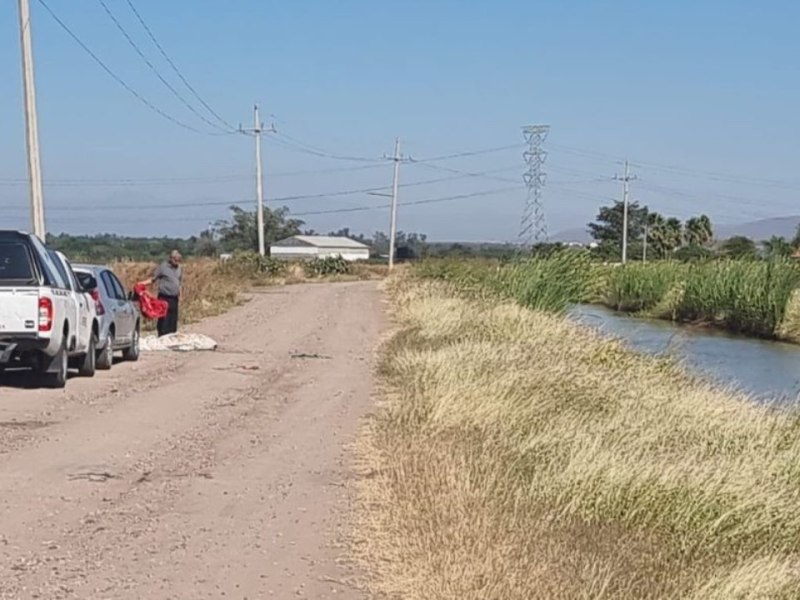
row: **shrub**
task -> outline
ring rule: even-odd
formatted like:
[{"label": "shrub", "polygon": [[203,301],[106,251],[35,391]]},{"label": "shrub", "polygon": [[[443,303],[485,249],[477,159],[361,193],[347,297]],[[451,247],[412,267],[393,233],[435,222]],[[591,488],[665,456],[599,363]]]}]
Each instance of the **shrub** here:
[{"label": "shrub", "polygon": [[217,272],[224,275],[240,276],[245,278],[259,276],[277,277],[285,273],[286,269],[286,263],[267,256],[262,256],[255,252],[248,251],[235,253],[230,259],[220,262],[217,268]]},{"label": "shrub", "polygon": [[335,256],[315,259],[304,264],[304,268],[307,275],[311,277],[321,277],[333,275],[345,275],[351,273],[351,263],[340,256]]}]

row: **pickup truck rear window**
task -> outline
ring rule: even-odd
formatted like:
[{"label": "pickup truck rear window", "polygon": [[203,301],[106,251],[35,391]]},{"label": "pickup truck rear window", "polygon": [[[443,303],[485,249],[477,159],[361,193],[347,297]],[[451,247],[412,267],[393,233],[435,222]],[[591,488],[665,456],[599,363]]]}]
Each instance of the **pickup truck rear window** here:
[{"label": "pickup truck rear window", "polygon": [[29,283],[36,279],[28,250],[24,244],[20,243],[0,243],[0,282],[12,282]]}]

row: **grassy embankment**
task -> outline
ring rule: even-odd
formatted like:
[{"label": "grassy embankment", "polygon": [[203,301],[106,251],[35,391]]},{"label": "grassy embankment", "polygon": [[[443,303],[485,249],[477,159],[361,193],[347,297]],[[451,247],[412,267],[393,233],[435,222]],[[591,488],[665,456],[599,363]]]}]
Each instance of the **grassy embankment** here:
[{"label": "grassy embankment", "polygon": [[562,279],[541,279],[547,290],[504,289],[497,282],[509,274],[483,269],[484,282],[451,271],[446,280],[392,279],[387,286],[396,330],[382,348],[378,371],[384,400],[362,435],[359,453],[364,475],[360,482],[361,517],[355,548],[372,575],[373,592],[406,599],[511,600],[586,598],[731,600],[800,598],[800,419],[796,413],[774,411],[748,402],[746,398],[697,381],[670,362],[634,353],[558,315],[524,308],[510,299],[532,298],[544,308],[561,308],[573,298],[557,289]]},{"label": "grassy embankment", "polygon": [[[250,255],[245,255],[226,262],[210,259],[189,260],[184,265],[184,288],[180,315],[182,323],[190,323],[225,312],[241,301],[243,292],[257,286],[281,285],[327,281],[344,281],[383,278],[387,272],[384,265],[362,264],[344,264],[333,260],[304,264],[287,264]],[[118,262],[111,266],[128,288],[132,288],[133,284],[150,276],[155,264],[140,262]]]},{"label": "grassy embankment", "polygon": [[613,309],[648,317],[712,326],[754,336],[800,342],[800,266],[791,261],[718,261],[690,264],[673,262],[633,263],[621,268],[592,263],[580,253],[567,253],[549,258],[516,264],[481,261],[432,261],[421,267],[426,276],[459,283],[462,287],[477,284],[518,300],[527,307],[541,307],[539,296],[555,293],[567,303],[587,302],[605,305]]}]

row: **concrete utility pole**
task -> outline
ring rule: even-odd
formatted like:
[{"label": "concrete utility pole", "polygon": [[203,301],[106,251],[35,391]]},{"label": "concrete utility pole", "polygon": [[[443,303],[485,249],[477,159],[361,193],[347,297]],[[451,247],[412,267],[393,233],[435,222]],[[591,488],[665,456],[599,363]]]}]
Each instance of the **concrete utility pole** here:
[{"label": "concrete utility pole", "polygon": [[256,146],[256,182],[257,204],[257,218],[258,236],[259,256],[265,256],[266,252],[264,234],[263,190],[262,166],[261,149],[261,133],[263,128],[259,118],[258,106],[254,105],[254,127]]},{"label": "concrete utility pole", "polygon": [[255,138],[256,181],[256,191],[257,207],[256,216],[258,235],[258,251],[260,256],[266,256],[266,251],[264,233],[263,181],[262,172],[261,143],[261,136],[263,129],[263,123],[260,121],[258,105],[254,105],[254,129],[243,129],[240,125],[239,129],[240,133],[253,134]]},{"label": "concrete utility pole", "polygon": [[615,179],[623,181],[623,220],[622,243],[622,262],[624,265],[627,261],[628,222],[628,211],[630,186],[629,185],[630,181],[635,180],[637,176],[631,176],[629,173],[629,165],[627,159],[624,164],[624,177],[615,177]]},{"label": "concrete utility pole", "polygon": [[396,235],[397,204],[398,198],[399,176],[399,168],[401,160],[400,151],[400,141],[398,136],[395,141],[394,158],[393,156],[394,166],[393,175],[392,198],[391,208],[390,231],[389,266],[389,270],[393,269],[394,263]]},{"label": "concrete utility pole", "polygon": [[19,0],[19,15],[20,35],[22,54],[23,86],[26,123],[26,136],[31,214],[31,224],[32,232],[44,242],[46,237],[42,179],[39,145],[37,113],[36,106],[32,47],[30,23],[30,12],[28,0]]},{"label": "concrete utility pole", "polygon": [[648,233],[648,224],[645,224],[644,229],[643,252],[642,257],[643,263],[646,263],[647,257]]}]

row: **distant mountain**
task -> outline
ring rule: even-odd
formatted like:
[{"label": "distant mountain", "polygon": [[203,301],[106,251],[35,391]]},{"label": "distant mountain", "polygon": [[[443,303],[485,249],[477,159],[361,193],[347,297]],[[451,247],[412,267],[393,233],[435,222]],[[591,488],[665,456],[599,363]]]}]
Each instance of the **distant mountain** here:
[{"label": "distant mountain", "polygon": [[736,225],[722,226],[715,228],[715,238],[722,240],[735,236],[745,236],[756,241],[761,241],[766,240],[773,236],[779,236],[789,239],[793,238],[800,222],[800,216],[787,216],[760,220]]},{"label": "distant mountain", "polygon": [[558,232],[551,236],[550,240],[553,242],[572,243],[574,242],[584,244],[588,243],[593,240],[585,227],[583,228],[577,228],[565,230]]}]

